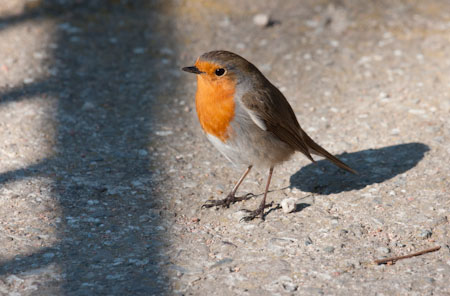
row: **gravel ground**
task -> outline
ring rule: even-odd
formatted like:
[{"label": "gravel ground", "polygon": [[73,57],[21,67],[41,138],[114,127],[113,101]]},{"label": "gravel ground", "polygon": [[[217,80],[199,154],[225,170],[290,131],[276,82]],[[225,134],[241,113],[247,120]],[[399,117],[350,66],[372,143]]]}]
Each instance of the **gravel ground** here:
[{"label": "gravel ground", "polygon": [[[0,295],[362,295],[450,295],[450,229],[448,219],[450,211],[450,46],[450,4],[446,1],[249,1],[229,1],[12,0],[0,2]],[[312,165],[300,153],[276,169],[268,199],[275,202],[265,221],[240,222],[244,209],[257,208],[268,172],[253,171],[240,189],[242,194],[253,192],[258,196],[225,209],[200,209],[209,198],[222,198],[240,175],[205,139],[196,120],[194,103],[195,79],[179,69],[192,64],[201,53],[215,49],[229,49],[249,59],[286,95],[304,129],[327,150],[339,156],[362,174],[354,177],[321,160]],[[372,260],[408,254],[441,245],[441,250],[387,265],[375,265]],[[287,199],[296,206],[292,213],[284,213],[278,205]]]}]

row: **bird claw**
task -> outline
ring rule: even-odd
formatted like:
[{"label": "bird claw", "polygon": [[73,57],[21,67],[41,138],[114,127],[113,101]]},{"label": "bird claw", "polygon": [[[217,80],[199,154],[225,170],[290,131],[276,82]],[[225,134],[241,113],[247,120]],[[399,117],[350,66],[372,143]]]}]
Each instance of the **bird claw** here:
[{"label": "bird claw", "polygon": [[220,200],[209,200],[204,203],[201,207],[202,209],[205,208],[210,208],[216,206],[217,206],[229,207],[229,202],[227,202],[227,197],[226,199]]},{"label": "bird claw", "polygon": [[272,207],[273,203],[272,201],[271,203],[261,206],[257,209],[252,211],[251,210],[243,209],[241,210],[250,214],[241,218],[240,221],[244,221],[247,222],[251,221],[257,217],[260,216],[263,221],[265,216],[264,213],[264,209],[270,207]]},{"label": "bird claw", "polygon": [[231,193],[229,194],[228,194],[226,198],[221,200],[209,200],[205,202],[206,203],[202,205],[202,208],[206,208],[217,207],[221,206],[224,207],[229,208],[230,204],[240,201],[247,200],[255,196],[253,193],[247,193],[246,195],[238,197]]}]

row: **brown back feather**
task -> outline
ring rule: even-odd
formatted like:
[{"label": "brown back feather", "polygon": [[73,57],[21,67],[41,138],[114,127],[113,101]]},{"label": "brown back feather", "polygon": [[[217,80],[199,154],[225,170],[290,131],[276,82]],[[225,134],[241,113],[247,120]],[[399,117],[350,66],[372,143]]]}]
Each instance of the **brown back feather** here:
[{"label": "brown back feather", "polygon": [[314,153],[323,156],[339,167],[352,173],[359,174],[354,170],[313,141],[302,129],[298,121],[292,108],[282,93],[263,76],[265,80],[264,87],[257,88],[250,93],[245,94],[242,98],[243,105],[257,115],[266,125],[267,131],[271,132],[281,140],[286,143],[294,149],[301,152],[309,159],[313,162],[315,162],[310,153]]}]

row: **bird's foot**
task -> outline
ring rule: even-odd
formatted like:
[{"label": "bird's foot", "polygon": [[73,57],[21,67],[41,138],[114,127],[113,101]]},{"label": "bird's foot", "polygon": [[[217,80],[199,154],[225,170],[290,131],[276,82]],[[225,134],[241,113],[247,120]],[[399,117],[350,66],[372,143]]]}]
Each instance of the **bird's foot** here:
[{"label": "bird's foot", "polygon": [[248,209],[244,209],[242,210],[250,214],[248,216],[244,216],[241,220],[242,221],[248,222],[254,219],[259,216],[260,216],[263,221],[265,216],[264,213],[264,209],[270,207],[272,207],[273,203],[273,202],[270,203],[265,205],[263,204],[260,205],[259,208],[253,211],[247,210]]},{"label": "bird's foot", "polygon": [[241,201],[247,200],[255,196],[253,193],[247,193],[246,195],[238,197],[233,194],[234,193],[229,193],[225,199],[219,200],[208,200],[204,205],[203,203],[202,208],[220,207],[218,206],[229,208],[230,204]]}]

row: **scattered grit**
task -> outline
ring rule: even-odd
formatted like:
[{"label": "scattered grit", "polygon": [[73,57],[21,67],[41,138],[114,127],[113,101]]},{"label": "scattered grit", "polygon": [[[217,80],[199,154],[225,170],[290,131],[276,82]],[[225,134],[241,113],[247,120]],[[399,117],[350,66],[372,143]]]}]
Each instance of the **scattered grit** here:
[{"label": "scattered grit", "polygon": [[[450,97],[450,4],[446,1],[247,1],[8,0],[0,4],[0,295],[367,295],[449,295],[450,262],[448,217],[450,210]],[[239,222],[244,210],[258,206],[267,172],[252,172],[241,188],[240,194],[252,192],[258,196],[225,209],[200,209],[208,198],[224,198],[241,172],[235,171],[201,134],[194,108],[195,80],[179,69],[192,64],[201,53],[215,49],[233,50],[253,62],[288,98],[303,128],[319,143],[362,173],[353,177],[323,160],[311,165],[300,153],[276,169],[268,199],[275,202],[265,221]],[[413,253],[440,245],[439,251],[380,265],[373,260]]]}]

